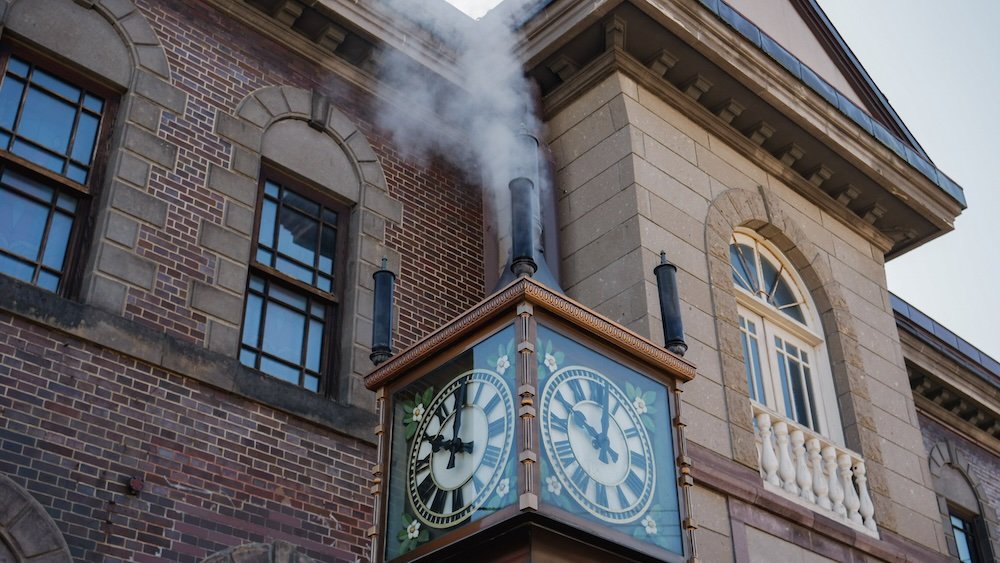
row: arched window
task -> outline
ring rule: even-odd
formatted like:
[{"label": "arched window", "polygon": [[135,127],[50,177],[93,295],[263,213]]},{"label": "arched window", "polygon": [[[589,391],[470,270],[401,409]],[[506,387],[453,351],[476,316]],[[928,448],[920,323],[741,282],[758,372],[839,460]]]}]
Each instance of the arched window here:
[{"label": "arched window", "polygon": [[752,231],[739,229],[733,235],[730,247],[730,258],[738,305],[740,331],[750,397],[754,401],[803,426],[843,444],[843,436],[824,338],[815,307],[798,275],[787,259],[775,248]]}]

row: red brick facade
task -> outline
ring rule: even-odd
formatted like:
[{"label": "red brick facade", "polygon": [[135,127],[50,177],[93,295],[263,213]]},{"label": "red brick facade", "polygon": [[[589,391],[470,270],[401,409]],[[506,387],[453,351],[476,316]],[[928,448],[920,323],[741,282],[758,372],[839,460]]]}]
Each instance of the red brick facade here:
[{"label": "red brick facade", "polygon": [[[86,316],[105,313],[87,308],[75,334],[57,320],[49,327],[42,315],[19,316],[0,310],[0,472],[31,494],[55,521],[75,560],[196,561],[242,543],[287,540],[318,560],[368,560],[367,528],[372,525],[371,470],[375,455],[369,417],[358,407],[325,401],[329,418],[350,410],[366,431],[349,434],[269,406],[266,400],[255,401],[164,368],[137,352],[130,356],[128,342],[111,349],[89,340]],[[328,95],[334,108],[347,115],[375,150],[391,197],[402,203],[402,223],[386,225],[385,246],[399,254],[396,347],[406,347],[477,302],[483,295],[482,212],[479,191],[447,167],[410,162],[373,123],[370,95],[273,40],[197,0],[160,1],[142,0],[135,3],[167,54],[172,85],[187,94],[184,114],[163,111],[147,129],[178,149],[173,170],[153,163],[145,191],[168,207],[164,227],[140,222],[135,254],[158,264],[152,290],[129,285],[124,310],[124,332],[150,330],[169,344],[196,356],[208,343],[208,318],[190,306],[192,282],[214,283],[219,275],[217,256],[199,244],[202,222],[224,225],[226,201],[206,186],[211,165],[229,168],[233,146],[215,132],[219,114],[234,114],[241,99],[266,86],[291,86]],[[62,306],[55,295],[36,294],[44,309],[57,312]],[[210,359],[238,372],[234,353]],[[127,483],[135,475],[146,482],[138,495],[129,494]],[[255,12],[249,4],[234,3],[235,9]],[[267,377],[250,374],[250,383]]]}]

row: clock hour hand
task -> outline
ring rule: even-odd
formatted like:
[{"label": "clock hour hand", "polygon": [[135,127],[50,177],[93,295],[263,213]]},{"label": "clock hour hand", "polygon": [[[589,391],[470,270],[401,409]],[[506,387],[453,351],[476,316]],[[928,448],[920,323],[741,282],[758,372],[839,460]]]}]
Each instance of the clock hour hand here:
[{"label": "clock hour hand", "polygon": [[573,422],[588,432],[592,439],[592,445],[603,452],[606,445],[607,452],[610,456],[613,462],[617,462],[618,458],[617,452],[611,448],[609,444],[605,444],[607,438],[602,438],[601,434],[588,423],[585,415],[581,412],[577,410],[572,410],[571,415]]}]

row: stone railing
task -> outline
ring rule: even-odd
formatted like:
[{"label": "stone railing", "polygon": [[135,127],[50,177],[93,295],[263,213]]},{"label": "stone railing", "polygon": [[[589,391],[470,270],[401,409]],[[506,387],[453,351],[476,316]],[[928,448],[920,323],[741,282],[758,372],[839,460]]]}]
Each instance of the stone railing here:
[{"label": "stone railing", "polygon": [[752,403],[756,429],[756,439],[759,456],[759,468],[766,488],[818,511],[827,511],[828,515],[870,535],[877,537],[877,528],[874,516],[874,507],[868,489],[865,462],[861,456],[835,444],[828,439],[756,403]]}]

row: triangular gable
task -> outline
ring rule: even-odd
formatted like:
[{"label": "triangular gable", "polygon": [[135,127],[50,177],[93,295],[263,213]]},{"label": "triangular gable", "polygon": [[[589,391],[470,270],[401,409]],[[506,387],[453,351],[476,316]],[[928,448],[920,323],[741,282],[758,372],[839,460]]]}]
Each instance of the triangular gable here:
[{"label": "triangular gable", "polygon": [[740,13],[858,106],[907,143],[924,158],[928,157],[871,78],[815,0],[724,0],[734,9]]}]

